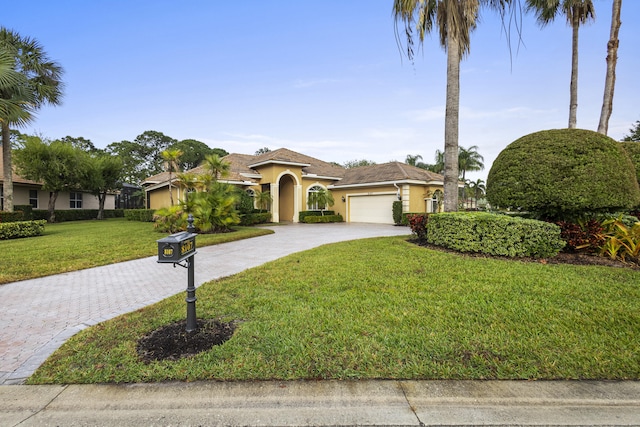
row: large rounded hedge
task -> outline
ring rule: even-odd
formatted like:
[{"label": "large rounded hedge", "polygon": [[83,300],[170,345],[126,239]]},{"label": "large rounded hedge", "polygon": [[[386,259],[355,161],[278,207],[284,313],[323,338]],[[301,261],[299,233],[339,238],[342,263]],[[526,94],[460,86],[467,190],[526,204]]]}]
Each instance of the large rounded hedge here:
[{"label": "large rounded hedge", "polygon": [[621,144],[625,149],[636,169],[636,174],[638,182],[640,182],[640,142],[622,142]]},{"label": "large rounded hedge", "polygon": [[634,166],[621,144],[606,136],[592,131],[576,129],[560,129],[543,131],[524,136],[507,146],[494,161],[487,180],[487,199],[495,207],[520,209],[552,218],[581,213],[587,211],[613,211],[630,209],[640,204],[640,192]]}]

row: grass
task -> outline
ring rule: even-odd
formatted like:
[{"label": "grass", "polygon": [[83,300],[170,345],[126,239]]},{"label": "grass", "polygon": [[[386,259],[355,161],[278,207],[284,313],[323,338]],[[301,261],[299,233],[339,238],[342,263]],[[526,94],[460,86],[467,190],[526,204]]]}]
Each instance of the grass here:
[{"label": "grass", "polygon": [[421,248],[405,241],[401,236],[338,243],[295,254],[224,279],[207,283],[198,289],[198,317],[238,321],[239,325],[233,337],[223,345],[179,361],[140,362],[136,352],[137,340],[153,330],[186,317],[184,295],[179,295],[83,331],[68,341],[29,379],[29,384],[62,383],[144,382],[175,380],[363,379],[368,378],[405,379],[640,379],[640,275],[637,271],[608,267],[556,265],[468,257]]},{"label": "grass", "polygon": [[[2,253],[0,260],[0,284],[55,274],[156,255],[158,250],[156,240],[166,237],[167,233],[160,233],[154,230],[152,224],[121,219],[110,219],[105,221],[76,221],[45,225],[45,235],[33,238],[6,240],[0,241],[0,249]],[[236,227],[234,232],[221,234],[200,234],[196,240],[197,246],[207,246],[272,233],[272,230],[249,227]]]}]

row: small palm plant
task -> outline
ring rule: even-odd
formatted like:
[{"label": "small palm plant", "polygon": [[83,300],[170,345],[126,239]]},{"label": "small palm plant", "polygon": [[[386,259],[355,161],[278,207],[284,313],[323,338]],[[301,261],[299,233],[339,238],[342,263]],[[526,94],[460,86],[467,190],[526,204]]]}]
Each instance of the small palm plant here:
[{"label": "small palm plant", "polygon": [[334,199],[330,191],[323,188],[321,188],[314,192],[310,192],[308,202],[309,207],[316,206],[320,209],[322,217],[323,216],[327,206],[334,206]]}]

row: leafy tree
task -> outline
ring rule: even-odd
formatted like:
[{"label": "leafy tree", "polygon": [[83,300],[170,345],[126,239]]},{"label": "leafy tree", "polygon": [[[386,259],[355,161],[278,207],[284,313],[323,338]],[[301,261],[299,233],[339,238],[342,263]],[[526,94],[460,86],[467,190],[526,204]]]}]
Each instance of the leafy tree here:
[{"label": "leafy tree", "polygon": [[422,44],[425,35],[431,32],[435,25],[440,37],[440,43],[447,53],[447,89],[445,113],[444,182],[444,208],[446,212],[458,210],[458,148],[460,63],[464,56],[470,52],[470,34],[476,27],[479,15],[480,5],[488,6],[503,13],[508,0],[497,1],[493,0],[394,0],[393,9],[397,29],[398,21],[403,21],[407,42],[407,56],[412,60],[414,56],[414,24],[417,31],[418,43]]},{"label": "leafy tree", "polygon": [[309,207],[314,206],[318,206],[321,212],[322,217],[327,207],[333,206],[335,202],[332,193],[324,188],[321,188],[316,191],[312,191],[309,193],[308,202],[307,202]]},{"label": "leafy tree", "polygon": [[607,55],[606,59],[607,65],[603,102],[598,128],[598,132],[607,136],[609,120],[612,112],[615,83],[616,76],[615,71],[617,63],[617,52],[619,44],[619,40],[618,36],[621,23],[620,17],[621,9],[621,0],[613,0],[612,5],[612,18],[611,23],[610,38],[607,44]]},{"label": "leafy tree", "polygon": [[578,216],[586,212],[606,212],[630,209],[640,203],[640,191],[633,166],[629,157],[621,144],[606,136],[592,131],[576,129],[563,129],[537,132],[518,139],[503,150],[494,162],[488,176],[487,195],[489,202],[496,207],[520,209],[535,213],[547,219],[560,219]]},{"label": "leafy tree", "polygon": [[568,24],[572,26],[572,60],[570,90],[570,108],[568,126],[570,128],[576,128],[577,124],[578,84],[578,50],[579,28],[589,20],[595,20],[595,11],[592,0],[527,0],[527,8],[534,11],[537,17],[537,21],[541,26],[545,26],[554,20],[556,16],[563,15],[566,17]]},{"label": "leafy tree", "polygon": [[67,191],[80,190],[79,185],[87,181],[87,154],[66,143],[59,141],[47,142],[38,137],[32,136],[26,138],[24,148],[16,151],[16,165],[19,172],[23,177],[31,180],[43,182],[43,190],[50,192],[48,206],[49,222],[55,222],[55,203],[60,192]]},{"label": "leafy tree", "polygon": [[100,149],[96,148],[94,144],[89,140],[82,137],[76,137],[66,136],[62,138],[61,137],[60,141],[68,143],[74,147],[82,150],[89,153],[97,153],[101,151]]},{"label": "leafy tree", "polygon": [[166,168],[169,173],[169,178],[168,183],[170,199],[170,205],[173,206],[174,204],[172,192],[173,178],[173,173],[179,170],[179,161],[183,153],[180,149],[169,149],[161,152],[162,159],[166,162],[167,166]]},{"label": "leafy tree", "polygon": [[466,181],[466,171],[479,171],[484,169],[484,157],[477,152],[478,147],[474,145],[468,148],[460,147],[458,155],[458,162],[460,173],[460,178],[464,181]]},{"label": "leafy tree", "polygon": [[354,160],[345,162],[342,166],[347,169],[355,168],[358,167],[374,165],[376,164],[375,162],[370,160],[363,159],[361,160]]},{"label": "leafy tree", "polygon": [[218,154],[221,158],[229,154],[224,150],[219,148],[213,149],[204,143],[193,139],[187,139],[178,142],[168,147],[171,149],[176,149],[182,151],[179,164],[181,170],[186,171],[194,168],[200,165],[203,161],[206,155],[213,154]]},{"label": "leafy tree", "polygon": [[[98,212],[96,220],[104,220],[104,207],[107,195],[111,191],[118,190],[121,186],[121,178],[123,167],[122,162],[119,158],[104,152],[96,151],[98,152],[85,156],[86,166],[86,174],[81,184],[82,189],[90,192],[98,198],[99,204]],[[76,151],[81,149],[75,147]]]},{"label": "leafy tree", "polygon": [[[0,122],[2,138],[3,167],[4,171],[3,181],[4,207],[5,211],[13,211],[12,149],[10,141],[10,125],[23,125],[32,120],[34,113],[46,104],[57,105],[61,102],[63,86],[61,79],[63,71],[59,64],[50,60],[37,40],[21,36],[17,33],[5,28],[0,28],[0,52],[4,69],[4,82],[0,91],[0,98],[2,102],[0,110]],[[11,68],[14,72],[8,72],[9,57],[12,61]],[[16,76],[15,72],[20,73],[22,77]]]},{"label": "leafy tree", "polygon": [[635,122],[634,126],[629,130],[630,134],[625,136],[622,141],[629,142],[640,142],[640,120]]},{"label": "leafy tree", "polygon": [[255,153],[256,156],[261,155],[266,153],[271,152],[271,148],[270,150],[268,147],[265,147],[258,149]]},{"label": "leafy tree", "polygon": [[125,140],[109,144],[106,149],[109,153],[115,154],[120,157],[123,163],[123,176],[126,181],[133,184],[140,184],[144,179],[162,172],[164,161],[161,155],[162,152],[178,141],[161,133],[156,131],[146,131],[137,136],[133,142]]}]

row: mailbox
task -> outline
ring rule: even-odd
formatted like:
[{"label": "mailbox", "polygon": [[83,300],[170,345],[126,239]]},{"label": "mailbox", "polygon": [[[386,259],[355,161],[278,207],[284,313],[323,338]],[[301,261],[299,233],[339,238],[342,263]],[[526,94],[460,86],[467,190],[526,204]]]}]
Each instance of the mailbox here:
[{"label": "mailbox", "polygon": [[186,259],[195,254],[196,250],[195,238],[197,234],[184,231],[173,234],[157,241],[158,245],[158,258],[157,262],[162,263],[178,263]]}]

